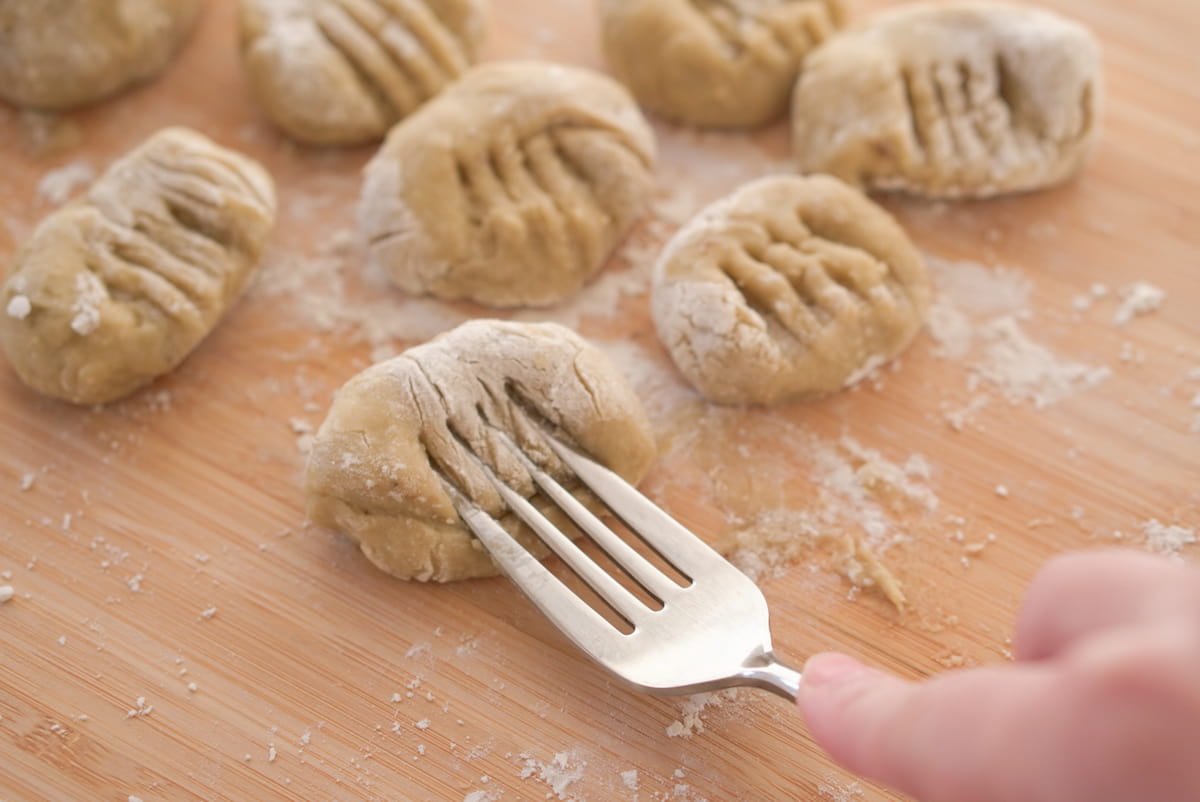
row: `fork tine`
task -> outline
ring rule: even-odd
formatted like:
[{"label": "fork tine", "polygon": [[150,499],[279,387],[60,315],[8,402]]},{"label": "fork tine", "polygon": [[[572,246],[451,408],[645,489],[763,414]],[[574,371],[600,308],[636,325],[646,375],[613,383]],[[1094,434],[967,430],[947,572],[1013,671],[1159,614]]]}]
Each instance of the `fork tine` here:
[{"label": "fork tine", "polygon": [[622,633],[583,601],[536,559],[491,516],[464,496],[448,482],[444,482],[446,488],[459,515],[467,526],[480,540],[505,573],[521,590],[562,632],[587,653],[593,653],[592,644]]},{"label": "fork tine", "polygon": [[590,537],[624,570],[637,582],[662,603],[666,603],[670,597],[681,589],[677,584],[624,541],[582,503],[524,454],[506,433],[498,432],[499,436],[508,443],[540,489],[582,530]]},{"label": "fork tine", "polygon": [[536,532],[557,555],[620,615],[635,628],[637,623],[650,609],[619,583],[606,571],[586,554],[526,499],[493,476],[492,477],[498,491],[511,510]]},{"label": "fork tine", "polygon": [[548,435],[547,442],[558,457],[572,469],[584,484],[608,506],[626,525],[654,548],[660,556],[692,581],[700,571],[734,569],[721,555],[643,495],[619,475]]}]

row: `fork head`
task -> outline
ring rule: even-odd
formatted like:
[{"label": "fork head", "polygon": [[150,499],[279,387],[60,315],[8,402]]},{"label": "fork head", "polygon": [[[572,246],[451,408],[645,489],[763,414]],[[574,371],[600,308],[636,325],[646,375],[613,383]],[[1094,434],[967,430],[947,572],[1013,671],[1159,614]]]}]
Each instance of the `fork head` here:
[{"label": "fork head", "polygon": [[[480,469],[508,509],[529,527],[632,631],[623,631],[599,613],[528,552],[500,523],[447,477],[446,488],[462,520],[488,550],[498,565],[564,634],[593,659],[636,688],[660,694],[693,693],[737,685],[755,686],[795,699],[801,674],[777,661],[772,652],[766,601],[756,584],[614,472],[562,442],[515,402],[511,408],[520,425],[540,432],[549,453],[629,529],[684,578],[680,582],[643,556],[536,462],[505,430],[489,422],[488,455],[459,437],[464,450]],[[500,478],[494,461],[516,460],[543,496],[564,513],[579,531],[591,539],[656,605],[646,603],[586,553],[527,498]],[[495,443],[503,444],[503,456],[496,455]]]}]

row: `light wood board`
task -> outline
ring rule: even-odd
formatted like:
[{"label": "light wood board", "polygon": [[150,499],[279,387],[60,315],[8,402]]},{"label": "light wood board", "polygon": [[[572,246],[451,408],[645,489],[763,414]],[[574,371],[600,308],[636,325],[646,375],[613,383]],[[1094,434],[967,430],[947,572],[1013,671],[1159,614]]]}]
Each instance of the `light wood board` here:
[{"label": "light wood board", "polygon": [[[422,304],[358,279],[357,252],[328,255],[352,224],[359,172],[372,150],[314,151],[288,144],[257,112],[237,59],[233,1],[211,0],[194,38],[162,79],[99,106],[49,121],[0,108],[0,253],[5,262],[51,206],[37,185],[49,171],[81,161],[98,171],[163,124],[188,124],[261,159],[277,179],[283,206],[262,282],[177,372],[125,402],[101,409],[77,408],[38,398],[0,369],[0,570],[17,595],[0,609],[0,798],[7,800],[388,800],[539,799],[555,792],[540,768],[558,759],[578,774],[561,798],[600,800],[898,799],[848,776],[825,759],[787,703],[751,690],[708,706],[690,737],[667,737],[672,722],[687,722],[682,700],[645,697],[620,687],[578,654],[502,578],[437,587],[393,581],[374,569],[345,538],[303,526],[301,435],[320,421],[333,390],[371,359],[361,325],[324,332],[305,293],[282,283],[293,272],[322,294],[344,286],[376,323],[417,332],[443,315],[485,314],[483,310]],[[851,537],[874,510],[888,531],[905,535],[881,557],[905,587],[911,604],[901,615],[875,591],[855,591],[824,547],[801,551],[792,566],[763,575],[778,650],[798,663],[814,651],[838,648],[909,677],[1002,659],[1021,590],[1045,557],[1068,549],[1140,542],[1143,523],[1200,527],[1200,400],[1200,135],[1200,7],[1190,0],[1056,0],[1045,4],[1088,23],[1103,41],[1108,90],[1102,144],[1080,179],[1048,192],[981,203],[945,204],[885,198],[926,254],[986,265],[977,293],[1028,285],[1021,328],[1058,360],[1111,369],[1111,375],[1040,409],[968,383],[982,353],[944,359],[924,336],[891,371],[822,403],[765,410],[711,410],[689,398],[654,337],[638,270],[618,262],[588,293],[583,315],[550,310],[617,354],[641,355],[636,379],[663,434],[664,458],[644,485],[649,493],[712,542],[820,512]],[[699,136],[660,124],[665,205],[693,206],[787,156],[783,123],[753,136]],[[593,5],[583,1],[494,0],[489,57],[540,57],[601,68]],[[874,450],[936,499],[936,509],[863,477],[839,486],[832,471],[855,444]],[[1162,308],[1117,327],[1113,294],[1082,311],[1072,303],[1101,282],[1114,293],[1142,279],[1167,292]],[[854,0],[856,18],[895,3]],[[986,323],[988,298],[976,298],[975,326]],[[638,234],[647,242],[671,229],[662,223]],[[939,281],[975,274],[941,267]],[[858,500],[836,493],[837,486],[865,492]],[[636,769],[636,792],[620,775]]]}]

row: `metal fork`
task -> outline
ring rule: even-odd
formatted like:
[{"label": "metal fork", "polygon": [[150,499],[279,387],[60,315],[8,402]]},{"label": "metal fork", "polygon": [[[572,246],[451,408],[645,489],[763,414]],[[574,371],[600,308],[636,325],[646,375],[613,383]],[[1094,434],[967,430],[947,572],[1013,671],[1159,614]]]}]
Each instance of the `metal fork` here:
[{"label": "metal fork", "polygon": [[447,481],[446,486],[462,520],[483,543],[499,566],[550,620],[586,654],[626,682],[643,691],[658,694],[694,693],[734,686],[754,686],[795,701],[802,675],[778,660],[772,650],[766,600],[754,582],[614,472],[559,441],[542,426],[534,424],[555,454],[613,514],[689,581],[684,587],[641,555],[544,470],[535,464],[502,429],[490,427],[524,466],[539,489],[640,586],[663,605],[655,610],[629,591],[542,514],[530,501],[499,479],[486,462],[471,452],[510,510],[526,523],[592,590],[634,628],[626,634],[604,618],[537,560],[490,515]]}]

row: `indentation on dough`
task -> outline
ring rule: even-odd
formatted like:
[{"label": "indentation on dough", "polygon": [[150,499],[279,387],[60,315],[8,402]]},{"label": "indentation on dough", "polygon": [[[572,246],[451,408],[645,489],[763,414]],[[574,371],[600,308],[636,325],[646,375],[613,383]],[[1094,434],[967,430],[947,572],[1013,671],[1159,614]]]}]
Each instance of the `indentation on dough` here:
[{"label": "indentation on dough", "polygon": [[421,98],[415,77],[378,38],[369,21],[364,24],[363,17],[369,15],[377,19],[384,12],[369,0],[363,4],[352,0],[334,0],[319,4],[313,18],[318,29],[330,46],[341,55],[345,63],[354,73],[362,90],[372,97],[376,105],[393,117],[404,115],[419,104]]},{"label": "indentation on dough", "polygon": [[568,272],[580,272],[603,257],[605,230],[611,226],[613,213],[605,207],[597,193],[594,180],[579,163],[570,145],[564,138],[577,133],[613,137],[630,152],[638,152],[606,128],[560,123],[519,138],[513,129],[503,129],[483,151],[458,152],[454,156],[455,171],[466,215],[473,228],[480,229],[497,220],[519,221],[518,231],[527,239],[536,240]]},{"label": "indentation on dough", "polygon": [[423,3],[406,0],[326,0],[314,11],[314,22],[325,39],[356,75],[361,88],[392,116],[403,116],[431,97],[466,69],[469,61],[460,42]]},{"label": "indentation on dough", "polygon": [[899,72],[899,76],[905,99],[904,105],[907,116],[908,127],[916,150],[922,159],[929,148],[925,136],[925,128],[918,118],[918,107],[917,94],[914,85],[914,77],[911,70],[902,66]]},{"label": "indentation on dough", "polygon": [[1001,52],[991,57],[949,64],[901,65],[898,76],[903,92],[909,130],[919,160],[960,175],[972,171],[985,178],[998,170],[1004,172],[1024,159],[1039,159],[1041,150],[1048,146],[1061,147],[1086,134],[1091,122],[1091,85],[1086,86],[1080,100],[1079,123],[1062,137],[1054,136],[1040,115],[1029,110],[1018,78],[1014,75]]},{"label": "indentation on dough", "polygon": [[[715,34],[732,59],[737,60],[749,54],[761,58],[764,52],[758,47],[749,47],[748,37],[763,34],[756,44],[764,44],[771,48],[770,56],[777,61],[789,61],[815,47],[829,37],[833,29],[832,13],[827,0],[812,0],[802,3],[781,3],[774,8],[783,10],[790,6],[803,5],[792,14],[768,14],[769,8],[764,4],[758,7],[736,0],[687,0],[697,15]],[[798,24],[789,27],[786,23],[794,18]]]},{"label": "indentation on dough", "polygon": [[739,291],[749,307],[765,321],[772,319],[801,343],[810,342],[827,317],[815,298],[808,293],[803,281],[792,281],[789,276],[767,261],[764,254],[742,247],[728,259],[721,262],[718,267]]},{"label": "indentation on dough", "polygon": [[198,325],[206,310],[211,310],[214,297],[219,297],[219,282],[210,275],[173,255],[144,234],[132,232],[109,243],[106,254],[101,252],[87,264],[102,281],[110,293],[116,290],[127,300],[146,302],[158,308],[167,317]]}]

